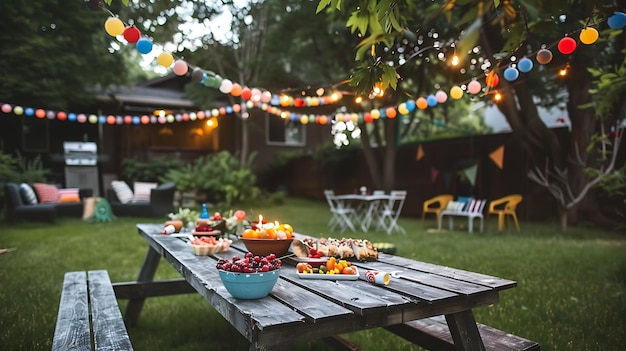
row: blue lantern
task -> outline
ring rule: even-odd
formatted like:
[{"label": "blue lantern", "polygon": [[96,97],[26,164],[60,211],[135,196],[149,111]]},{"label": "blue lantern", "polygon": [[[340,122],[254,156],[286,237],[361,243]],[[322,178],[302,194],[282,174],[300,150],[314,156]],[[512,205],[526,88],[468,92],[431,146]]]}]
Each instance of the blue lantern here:
[{"label": "blue lantern", "polygon": [[516,68],[510,67],[506,69],[505,69],[503,74],[504,78],[508,81],[515,81],[519,76],[519,72]]},{"label": "blue lantern", "polygon": [[520,72],[526,73],[532,70],[533,66],[533,61],[527,58],[524,58],[520,60],[518,64],[518,68]]}]

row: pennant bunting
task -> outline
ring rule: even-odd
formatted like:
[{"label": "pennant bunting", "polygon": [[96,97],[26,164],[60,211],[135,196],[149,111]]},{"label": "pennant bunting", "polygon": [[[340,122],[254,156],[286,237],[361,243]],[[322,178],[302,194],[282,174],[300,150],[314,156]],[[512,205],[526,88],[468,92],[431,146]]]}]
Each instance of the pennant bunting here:
[{"label": "pennant bunting", "polygon": [[439,172],[439,170],[437,168],[431,167],[431,182],[434,183],[437,179]]},{"label": "pennant bunting", "polygon": [[475,184],[477,172],[477,164],[474,165],[464,170],[464,174],[465,174],[473,187]]},{"label": "pennant bunting", "polygon": [[422,145],[421,144],[418,146],[416,158],[417,161],[421,160],[424,156],[424,153]]},{"label": "pennant bunting", "polygon": [[499,167],[497,168],[503,169],[503,168],[504,146],[501,146],[489,154],[490,159]]}]

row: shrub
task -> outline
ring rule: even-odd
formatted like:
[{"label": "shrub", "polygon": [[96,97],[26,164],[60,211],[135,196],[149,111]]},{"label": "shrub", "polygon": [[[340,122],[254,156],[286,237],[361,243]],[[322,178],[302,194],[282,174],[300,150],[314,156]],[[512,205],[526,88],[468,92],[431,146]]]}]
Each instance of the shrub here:
[{"label": "shrub", "polygon": [[145,162],[141,162],[134,159],[124,159],[121,164],[123,169],[122,176],[123,179],[131,183],[135,181],[150,182],[159,182],[161,177],[165,170],[180,169],[184,167],[185,162],[176,157],[159,156]]}]

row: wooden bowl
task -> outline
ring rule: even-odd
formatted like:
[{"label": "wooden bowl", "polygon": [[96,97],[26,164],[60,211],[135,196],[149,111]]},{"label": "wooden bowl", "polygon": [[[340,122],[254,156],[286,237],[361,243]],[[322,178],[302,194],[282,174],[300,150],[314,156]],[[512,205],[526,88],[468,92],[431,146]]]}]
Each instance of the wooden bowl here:
[{"label": "wooden bowl", "polygon": [[291,245],[293,238],[285,239],[267,239],[245,238],[239,239],[243,242],[248,250],[249,251],[256,255],[262,256],[266,256],[273,253],[278,257],[285,255],[288,251]]}]

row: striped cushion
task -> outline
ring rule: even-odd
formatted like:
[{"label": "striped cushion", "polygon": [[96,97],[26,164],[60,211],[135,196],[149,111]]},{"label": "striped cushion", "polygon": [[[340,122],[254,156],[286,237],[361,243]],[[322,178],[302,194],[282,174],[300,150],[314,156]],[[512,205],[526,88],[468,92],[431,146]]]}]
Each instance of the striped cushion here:
[{"label": "striped cushion", "polygon": [[38,203],[37,197],[33,189],[29,184],[23,183],[19,185],[19,189],[20,193],[22,200],[25,204],[33,205]]},{"label": "striped cushion", "polygon": [[130,188],[126,182],[115,180],[111,182],[111,186],[113,189],[118,199],[121,203],[125,204],[129,202],[133,199],[133,192]]},{"label": "striped cushion", "polygon": [[58,188],[53,185],[41,183],[34,183],[33,185],[39,199],[39,203],[56,203],[58,199]]},{"label": "striped cushion", "polygon": [[131,202],[150,202],[150,197],[151,189],[155,188],[159,185],[157,183],[141,182],[134,182],[134,195]]},{"label": "striped cushion", "polygon": [[58,197],[59,195],[58,201],[59,203],[70,202],[80,202],[79,189],[77,188],[65,188],[63,189],[59,189],[58,192]]}]

